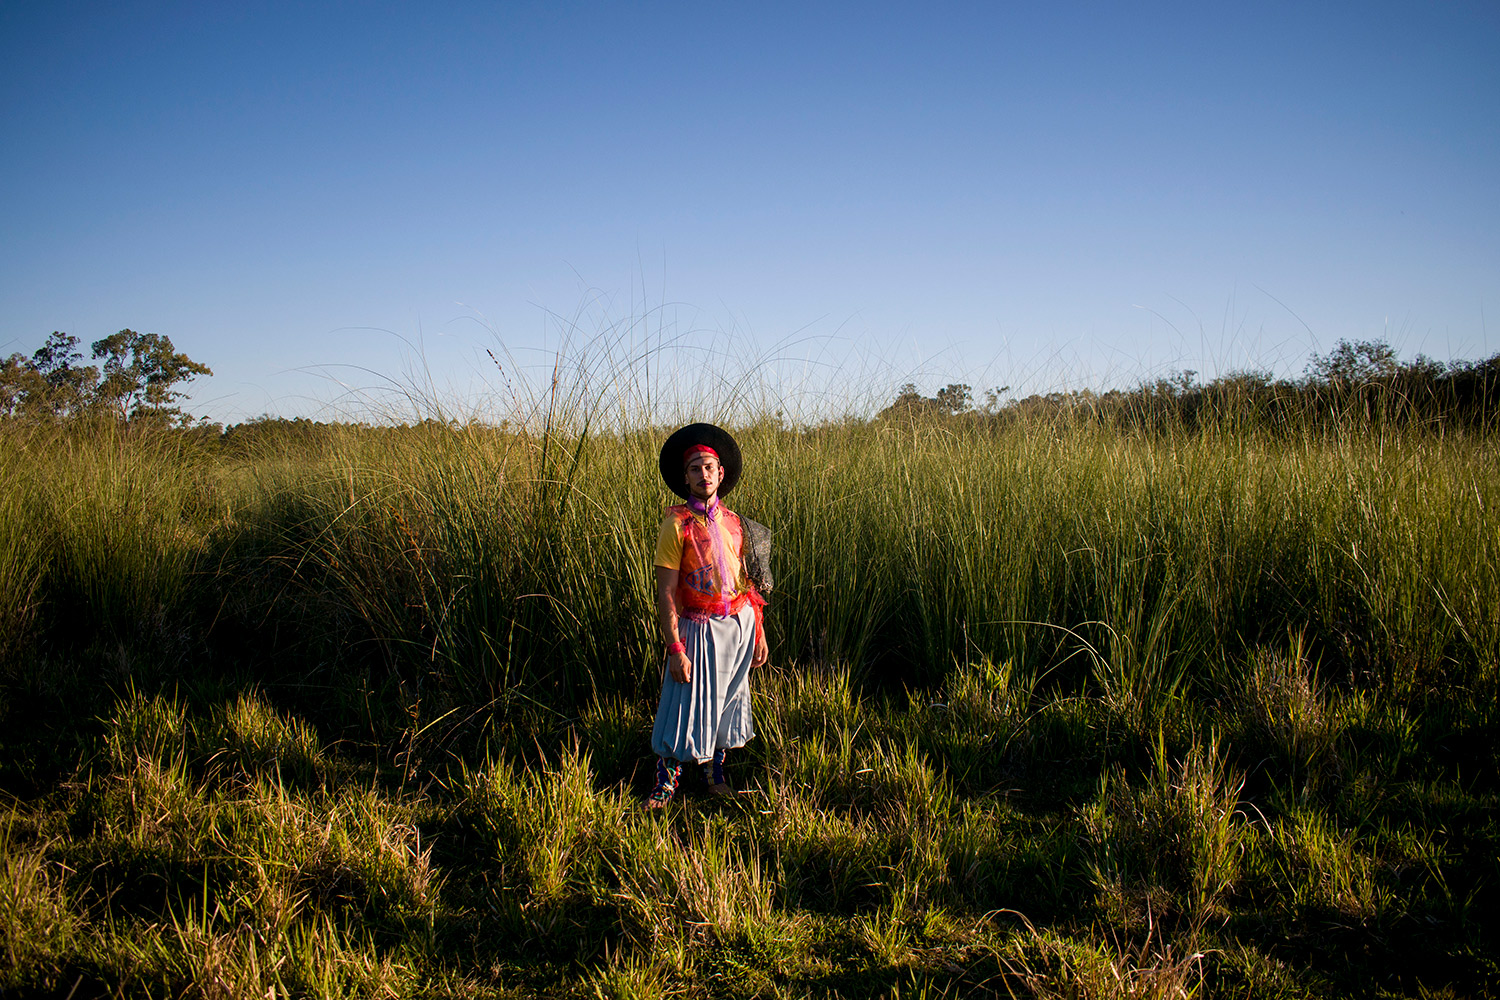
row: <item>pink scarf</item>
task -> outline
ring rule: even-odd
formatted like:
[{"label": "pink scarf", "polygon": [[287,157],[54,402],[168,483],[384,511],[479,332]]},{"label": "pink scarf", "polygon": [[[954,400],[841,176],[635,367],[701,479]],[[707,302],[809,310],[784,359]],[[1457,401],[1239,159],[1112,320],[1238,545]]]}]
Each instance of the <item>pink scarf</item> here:
[{"label": "pink scarf", "polygon": [[708,533],[712,539],[713,551],[713,561],[722,599],[734,596],[736,580],[730,573],[723,540],[723,532],[717,523],[722,504],[716,495],[709,504],[694,496],[690,495],[687,499],[687,505],[694,513],[704,517],[709,522]]}]

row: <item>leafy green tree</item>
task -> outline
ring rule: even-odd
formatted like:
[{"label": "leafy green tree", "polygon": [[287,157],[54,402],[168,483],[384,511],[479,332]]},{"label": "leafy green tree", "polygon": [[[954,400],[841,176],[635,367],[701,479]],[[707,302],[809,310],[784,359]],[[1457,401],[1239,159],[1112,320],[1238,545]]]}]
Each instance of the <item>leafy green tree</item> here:
[{"label": "leafy green tree", "polygon": [[127,329],[92,344],[92,358],[103,361],[102,379],[98,385],[96,396],[99,405],[122,419],[188,419],[175,404],[187,394],[175,387],[199,375],[212,375],[211,369],[176,351],[169,337],[155,334],[143,334]]},{"label": "leafy green tree", "polygon": [[7,418],[20,416],[30,412],[33,400],[40,399],[45,391],[46,384],[39,373],[32,368],[27,358],[19,353],[13,353],[0,364],[0,414]]},{"label": "leafy green tree", "polygon": [[938,391],[934,399],[938,409],[943,412],[953,414],[965,412],[972,407],[972,394],[971,387],[966,384],[949,384]]},{"label": "leafy green tree", "polygon": [[56,330],[29,358],[17,352],[0,362],[0,417],[65,418],[92,412],[129,420],[189,420],[175,404],[186,395],[177,387],[198,375],[213,374],[209,368],[176,351],[168,337],[152,334],[140,334],[127,329],[91,344],[93,357],[103,361],[102,368],[83,364],[77,337]]},{"label": "leafy green tree", "polygon": [[1322,383],[1335,388],[1344,388],[1393,376],[1401,369],[1396,352],[1390,345],[1379,341],[1352,342],[1341,339],[1328,355],[1313,355],[1306,369],[1306,375],[1313,384]]},{"label": "leafy green tree", "polygon": [[97,367],[81,365],[82,353],[77,349],[78,337],[54,331],[41,348],[33,354],[31,364],[47,386],[46,408],[53,414],[63,416],[80,413],[90,405],[99,379]]},{"label": "leafy green tree", "polygon": [[13,354],[0,365],[0,412],[7,416],[27,415],[64,417],[81,413],[93,404],[100,374],[96,367],[80,365],[83,356],[77,348],[78,338],[55,330],[29,360],[19,353]]},{"label": "leafy green tree", "polygon": [[972,390],[968,384],[950,384],[939,390],[935,397],[923,397],[913,382],[901,386],[893,403],[878,415],[882,417],[897,415],[905,417],[922,415],[947,414],[953,415],[963,413],[972,408]]}]

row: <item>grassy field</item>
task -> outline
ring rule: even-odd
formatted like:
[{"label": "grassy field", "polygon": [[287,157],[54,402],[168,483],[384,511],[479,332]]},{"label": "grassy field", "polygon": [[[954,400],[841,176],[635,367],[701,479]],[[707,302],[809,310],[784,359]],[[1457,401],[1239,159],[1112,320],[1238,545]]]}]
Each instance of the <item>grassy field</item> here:
[{"label": "grassy field", "polygon": [[771,664],[757,676],[756,740],[731,760],[732,802],[688,792],[661,816],[643,811],[660,654],[651,621],[650,549],[666,495],[654,468],[660,431],[596,435],[565,422],[527,432],[470,426],[324,427],[236,438],[0,424],[0,996],[665,996],[1474,997],[1500,990],[1500,745],[1500,458],[1489,435],[1357,423],[1280,432],[1221,420],[1130,431],[1056,410],[1000,418],[917,416],[789,428],[772,419],[738,428],[748,469],[731,505],[776,528]]}]

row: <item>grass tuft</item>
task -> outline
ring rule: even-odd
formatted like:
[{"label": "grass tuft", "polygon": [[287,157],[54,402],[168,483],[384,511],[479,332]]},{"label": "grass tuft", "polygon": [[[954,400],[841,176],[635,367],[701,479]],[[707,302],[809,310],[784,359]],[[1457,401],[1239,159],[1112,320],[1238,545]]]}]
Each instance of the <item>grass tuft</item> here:
[{"label": "grass tuft", "polygon": [[1238,804],[1243,781],[1225,768],[1216,738],[1194,745],[1179,762],[1169,758],[1163,737],[1153,747],[1152,768],[1142,784],[1132,787],[1121,770],[1105,776],[1098,799],[1087,808],[1084,819],[1092,838],[1091,870],[1103,910],[1113,924],[1127,929],[1150,924],[1154,917],[1181,916],[1197,927],[1207,919],[1224,915],[1223,901],[1234,886],[1252,829]]}]

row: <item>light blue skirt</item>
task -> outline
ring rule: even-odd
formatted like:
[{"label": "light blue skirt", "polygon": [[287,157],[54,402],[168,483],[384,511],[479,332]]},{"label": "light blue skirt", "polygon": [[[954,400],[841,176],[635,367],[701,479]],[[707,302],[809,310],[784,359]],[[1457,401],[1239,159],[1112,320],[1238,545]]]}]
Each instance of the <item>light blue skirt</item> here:
[{"label": "light blue skirt", "polygon": [[687,762],[702,762],[711,759],[717,749],[741,747],[754,736],[751,715],[750,672],[754,653],[756,628],[754,608],[748,604],[735,616],[711,617],[704,623],[681,618],[678,630],[692,667],[689,683],[675,682],[664,662],[662,688],[652,741],[653,751],[659,756]]}]

